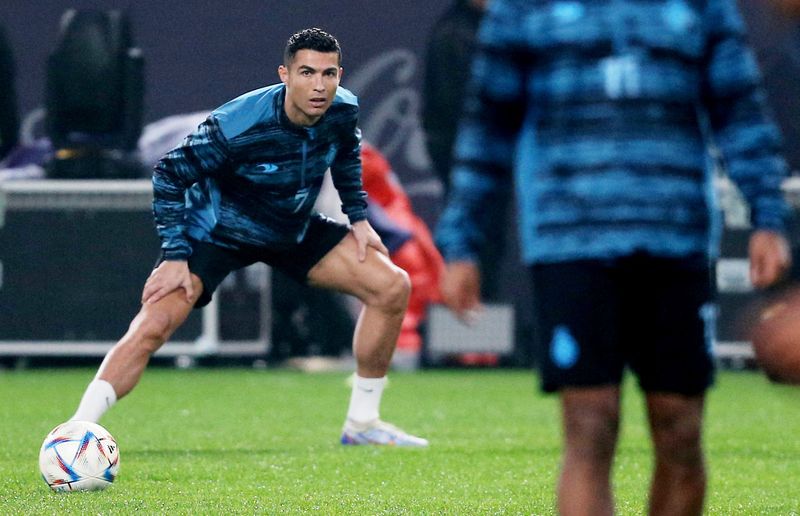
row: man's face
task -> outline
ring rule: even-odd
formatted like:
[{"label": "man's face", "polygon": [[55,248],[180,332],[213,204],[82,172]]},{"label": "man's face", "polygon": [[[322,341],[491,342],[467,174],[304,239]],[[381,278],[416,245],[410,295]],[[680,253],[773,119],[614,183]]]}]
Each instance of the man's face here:
[{"label": "man's face", "polygon": [[324,114],[330,106],[336,93],[342,73],[342,69],[339,65],[339,58],[336,52],[325,53],[307,49],[297,51],[292,62],[288,66],[282,65],[277,69],[281,80],[286,86],[286,93],[285,110],[288,117],[295,125],[310,126],[316,123]]}]

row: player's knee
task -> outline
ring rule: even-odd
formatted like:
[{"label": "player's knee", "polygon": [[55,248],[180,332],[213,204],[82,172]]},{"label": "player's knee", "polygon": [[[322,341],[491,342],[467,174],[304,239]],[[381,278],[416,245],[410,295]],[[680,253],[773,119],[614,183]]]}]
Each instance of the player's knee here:
[{"label": "player's knee", "polygon": [[408,274],[397,266],[386,272],[382,279],[381,284],[376,293],[375,304],[379,306],[384,310],[393,313],[404,312],[407,306],[411,290],[411,283]]},{"label": "player's knee", "polygon": [[672,417],[670,418],[661,418],[653,422],[652,434],[659,461],[679,467],[686,468],[702,468],[703,464],[701,425],[689,418]]},{"label": "player's knee", "polygon": [[147,351],[151,354],[158,350],[169,337],[172,330],[172,322],[171,318],[168,314],[161,312],[153,312],[138,315],[131,326],[138,338],[134,340]]},{"label": "player's knee", "polygon": [[570,452],[580,459],[593,462],[609,462],[613,458],[619,429],[619,411],[611,408],[605,407],[592,410],[585,410],[575,411],[568,415],[566,422],[566,429],[567,445]]}]

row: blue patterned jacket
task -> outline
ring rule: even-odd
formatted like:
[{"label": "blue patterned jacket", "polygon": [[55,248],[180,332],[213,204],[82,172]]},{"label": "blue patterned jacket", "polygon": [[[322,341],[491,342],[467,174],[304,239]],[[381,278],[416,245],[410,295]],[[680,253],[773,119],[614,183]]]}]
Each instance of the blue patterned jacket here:
[{"label": "blue patterned jacket", "polygon": [[155,167],[153,179],[154,193],[153,210],[165,260],[185,259],[192,253],[187,237],[234,248],[241,244],[277,248],[299,241],[305,233],[326,170],[330,167],[334,183],[342,200],[342,209],[352,223],[366,219],[366,195],[362,188],[357,98],[350,92],[340,87],[330,108],[313,127],[299,127],[289,121],[283,109],[285,86],[278,84],[247,93],[217,108],[180,146],[166,154]]},{"label": "blue patterned jacket", "polygon": [[711,142],[722,154],[725,169],[749,201],[754,227],[782,231],[787,208],[779,190],[787,168],[779,154],[780,134],[766,114],[760,79],[734,0],[492,0],[479,33],[480,48],[473,64],[473,81],[456,145],[453,190],[438,227],[437,240],[447,260],[474,260],[478,249],[493,238],[482,214],[487,203],[498,202],[514,176],[520,213],[519,228],[524,260],[528,263],[549,263],[582,259],[606,259],[643,251],[659,256],[683,256],[699,253],[714,254],[719,226],[713,188],[713,168],[708,149]]}]

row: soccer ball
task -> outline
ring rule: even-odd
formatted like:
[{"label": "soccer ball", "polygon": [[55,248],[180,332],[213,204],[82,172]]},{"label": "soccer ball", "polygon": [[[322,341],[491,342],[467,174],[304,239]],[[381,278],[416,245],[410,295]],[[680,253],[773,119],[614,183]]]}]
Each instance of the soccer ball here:
[{"label": "soccer ball", "polygon": [[119,472],[119,451],[116,441],[106,429],[97,424],[84,421],[69,421],[55,427],[47,436],[42,445],[39,456],[39,467],[44,480],[53,491],[88,491],[105,489],[113,482]]},{"label": "soccer ball", "polygon": [[798,315],[800,311],[800,288],[793,287],[770,299],[764,308],[757,312],[758,318],[752,328],[751,337],[756,360],[772,382],[800,385],[800,319]]}]

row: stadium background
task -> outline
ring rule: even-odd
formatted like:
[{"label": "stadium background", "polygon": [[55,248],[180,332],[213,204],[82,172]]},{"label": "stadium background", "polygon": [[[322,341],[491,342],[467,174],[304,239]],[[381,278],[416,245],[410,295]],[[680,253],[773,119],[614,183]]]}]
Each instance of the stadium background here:
[{"label": "stadium background", "polygon": [[[3,370],[0,356],[0,427],[7,444],[0,449],[0,501],[9,514],[102,513],[226,513],[553,514],[553,478],[559,462],[556,400],[535,395],[532,374],[518,371],[430,371],[394,375],[387,415],[422,432],[435,445],[425,454],[381,453],[375,450],[342,451],[335,441],[346,396],[345,373],[316,375],[234,369],[151,370],[142,386],[103,422],[122,443],[124,460],[121,481],[103,496],[48,497],[35,465],[35,456],[45,432],[69,416],[99,359],[94,357],[89,368]],[[10,37],[17,65],[17,86],[21,113],[32,114],[42,103],[45,61],[56,40],[59,19],[67,7],[129,8],[136,43],[144,52],[147,82],[145,124],[176,113],[208,109],[242,92],[274,81],[284,39],[296,29],[317,24],[336,34],[345,46],[345,86],[354,89],[353,78],[363,73],[361,97],[367,136],[386,151],[422,215],[434,221],[441,192],[429,173],[419,137],[418,107],[424,43],[434,20],[449,2],[444,0],[307,1],[163,2],[152,0],[106,1],[0,1],[0,18]],[[724,372],[710,397],[707,439],[713,480],[707,514],[797,514],[800,510],[797,486],[800,423],[796,387],[771,385],[761,374]],[[649,464],[648,429],[638,392],[630,382],[624,395],[625,432],[615,476],[620,514],[645,514]],[[778,84],[798,84],[797,60],[786,52],[792,28],[761,25],[767,29],[755,42],[758,47],[777,54]],[[50,227],[38,227],[18,236],[21,242],[34,243],[42,236],[59,237],[59,248],[39,257],[63,259],[69,237]],[[71,286],[43,283],[29,288],[27,297],[55,301]],[[145,248],[129,260],[145,273],[153,258]],[[109,310],[136,298],[117,291],[104,303]],[[147,214],[142,214],[143,234],[154,239]],[[741,0],[746,12],[758,9],[761,0]],[[790,104],[798,98],[794,87],[781,97]],[[0,303],[0,317],[20,305]],[[515,286],[515,272],[505,272],[503,282]],[[137,275],[130,289],[140,290],[141,278]],[[64,305],[77,305],[73,296]]]},{"label": "stadium background", "polygon": [[[33,122],[34,132],[41,132],[41,108],[44,96],[45,64],[57,41],[60,18],[67,8],[125,9],[131,21],[134,44],[142,50],[145,64],[145,124],[176,114],[209,110],[244,92],[278,81],[276,71],[287,36],[306,26],[319,26],[335,34],[343,46],[344,86],[358,94],[361,108],[361,127],[366,139],[379,148],[388,158],[421,218],[433,226],[441,207],[442,187],[430,170],[420,119],[426,38],[435,21],[448,6],[448,0],[400,2],[384,1],[337,3],[334,10],[328,1],[282,2],[240,1],[233,4],[194,1],[178,3],[148,0],[136,2],[73,2],[47,0],[29,3],[7,3],[0,7],[0,16],[5,23],[17,66],[16,81],[21,118]],[[529,296],[526,283],[513,280],[523,271],[516,261],[516,239],[509,239],[508,251],[499,267],[509,273],[499,275],[498,299],[524,301]],[[531,322],[521,313],[515,329],[522,339],[530,340]],[[131,283],[139,289],[141,272],[137,267]],[[112,329],[100,329],[97,334],[107,337]],[[78,285],[63,286],[64,296]],[[127,314],[135,307],[123,305]],[[40,334],[49,331],[39,326]]]},{"label": "stadium background", "polygon": [[[9,36],[17,68],[16,86],[21,117],[31,120],[39,119],[44,91],[46,59],[57,41],[59,20],[67,8],[124,9],[130,17],[135,45],[141,49],[145,60],[145,124],[173,115],[210,109],[246,91],[277,81],[276,70],[287,35],[303,27],[319,26],[337,35],[344,49],[344,85],[358,94],[362,110],[361,124],[365,137],[387,156],[422,218],[433,225],[441,208],[442,188],[431,172],[419,116],[426,40],[436,19],[450,4],[449,0],[360,1],[332,3],[319,0],[299,2],[271,2],[243,0],[231,4],[193,0],[188,2],[128,1],[85,1],[41,0],[34,2],[5,2],[0,8],[0,15]],[[796,111],[797,95],[785,92],[797,86],[799,71],[795,26],[776,16],[766,17],[754,0],[741,0],[742,11],[752,29],[759,31],[752,40],[767,74],[767,83],[779,121],[791,120]],[[500,267],[498,300],[522,305],[530,298],[526,282],[516,281],[524,271],[516,260],[516,238],[510,238]],[[516,341],[530,341],[533,326],[525,310],[516,315]],[[743,232],[727,243],[727,252],[740,255],[743,249]],[[784,132],[793,139],[797,123],[784,123]],[[131,280],[131,292],[140,287],[139,275]],[[64,296],[75,286],[63,285]],[[796,153],[798,145],[789,145],[789,149]],[[140,268],[149,266],[149,257]],[[791,155],[793,168],[798,164]],[[142,261],[140,255],[130,261]]]},{"label": "stadium background", "polygon": [[448,5],[447,0],[369,1],[328,2],[323,0],[296,2],[267,2],[255,0],[242,0],[231,3],[192,0],[185,2],[162,2],[154,0],[90,2],[84,1],[42,0],[33,2],[2,2],[0,17],[7,28],[17,63],[17,85],[21,113],[29,113],[43,102],[46,59],[56,42],[60,17],[67,8],[126,9],[130,16],[136,45],[141,48],[145,59],[146,87],[145,124],[172,114],[209,110],[242,93],[278,81],[277,72],[286,39],[295,31],[311,26],[318,26],[334,34],[342,43],[345,73],[342,84],[358,93],[362,110],[361,123],[365,136],[385,153],[413,193],[432,187],[416,183],[429,177],[418,116],[426,37],[436,18]]}]

